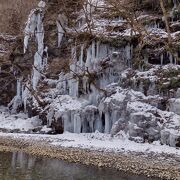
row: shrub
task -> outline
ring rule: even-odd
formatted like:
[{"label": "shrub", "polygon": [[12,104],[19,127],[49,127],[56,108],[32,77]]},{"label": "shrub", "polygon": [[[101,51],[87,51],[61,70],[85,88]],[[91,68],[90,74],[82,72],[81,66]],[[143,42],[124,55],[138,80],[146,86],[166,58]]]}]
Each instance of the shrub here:
[{"label": "shrub", "polygon": [[6,33],[14,35],[16,35],[21,32],[24,24],[31,9],[36,5],[37,1],[38,0],[1,0],[0,3],[0,20],[1,18],[0,25],[0,33]]}]

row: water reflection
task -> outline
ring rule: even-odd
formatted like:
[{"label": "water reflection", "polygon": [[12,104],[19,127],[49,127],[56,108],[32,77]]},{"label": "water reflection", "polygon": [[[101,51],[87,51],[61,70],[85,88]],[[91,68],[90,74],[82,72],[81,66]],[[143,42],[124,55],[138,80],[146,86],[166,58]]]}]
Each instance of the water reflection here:
[{"label": "water reflection", "polygon": [[15,152],[11,153],[0,153],[0,180],[145,180],[148,178],[137,176],[133,176],[118,172],[113,170],[106,169],[99,169],[94,167],[81,165],[80,164],[70,163],[54,159],[43,158],[31,156],[26,154],[22,152]]}]

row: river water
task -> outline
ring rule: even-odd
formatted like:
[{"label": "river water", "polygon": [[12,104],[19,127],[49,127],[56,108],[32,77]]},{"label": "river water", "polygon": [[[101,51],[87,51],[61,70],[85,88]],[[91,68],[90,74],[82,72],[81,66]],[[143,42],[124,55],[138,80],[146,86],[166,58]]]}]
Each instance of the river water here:
[{"label": "river water", "polygon": [[38,157],[33,156],[26,154],[22,152],[15,152],[11,153],[0,153],[0,180],[146,180],[147,178],[146,177],[129,175],[109,169],[100,169],[95,167],[82,165],[81,164],[69,163],[61,160]]}]

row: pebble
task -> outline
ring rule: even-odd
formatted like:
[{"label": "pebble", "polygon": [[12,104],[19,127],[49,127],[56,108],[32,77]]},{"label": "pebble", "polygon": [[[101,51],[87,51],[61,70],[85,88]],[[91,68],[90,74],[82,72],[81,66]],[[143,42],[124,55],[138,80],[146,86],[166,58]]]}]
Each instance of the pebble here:
[{"label": "pebble", "polygon": [[89,150],[78,148],[69,148],[52,146],[46,142],[42,142],[22,140],[17,139],[0,137],[0,151],[22,151],[34,155],[38,156],[42,156],[64,160],[71,162],[76,162],[88,165],[94,165],[100,168],[113,168],[117,170],[139,175],[142,174],[148,177],[155,177],[163,179],[171,180],[180,180],[180,168],[175,164],[169,160],[160,160],[153,158],[146,158],[140,155],[138,156],[131,154],[126,155],[118,153],[109,153],[101,151],[101,152],[87,149]]}]

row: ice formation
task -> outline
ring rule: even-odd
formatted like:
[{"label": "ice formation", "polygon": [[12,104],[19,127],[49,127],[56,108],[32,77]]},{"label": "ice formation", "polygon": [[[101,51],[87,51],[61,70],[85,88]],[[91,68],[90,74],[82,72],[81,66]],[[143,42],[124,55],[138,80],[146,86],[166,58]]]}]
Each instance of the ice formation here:
[{"label": "ice formation", "polygon": [[47,47],[44,47],[44,30],[43,21],[44,13],[45,3],[44,1],[40,1],[39,5],[39,8],[33,9],[30,14],[25,28],[24,47],[24,52],[25,54],[28,48],[28,42],[32,36],[35,39],[37,43],[37,51],[34,56],[34,63],[32,77],[32,83],[33,89],[37,89],[36,88],[41,77],[41,72],[43,71],[44,67],[47,63]]},{"label": "ice formation", "polygon": [[[163,106],[161,102],[162,98],[157,88],[157,83],[159,80],[157,76],[159,67],[162,70],[168,69],[173,65],[178,63],[173,54],[169,52],[159,51],[153,60],[156,65],[150,67],[146,71],[146,65],[150,65],[151,58],[149,54],[143,53],[143,65],[139,64],[139,69],[135,70],[132,69],[135,52],[136,42],[132,43],[130,36],[137,36],[139,32],[134,32],[129,27],[122,32],[114,32],[114,36],[118,35],[120,38],[120,45],[113,43],[117,39],[108,34],[108,41],[103,41],[98,37],[86,42],[86,40],[77,43],[75,39],[71,39],[67,42],[65,35],[65,31],[74,32],[73,30],[68,29],[68,22],[67,17],[63,14],[58,14],[56,19],[57,39],[58,52],[60,55],[62,46],[67,43],[72,42],[68,52],[70,57],[69,68],[67,72],[62,71],[58,74],[59,78],[56,79],[53,88],[49,88],[47,93],[42,92],[44,100],[48,105],[41,111],[46,111],[45,115],[47,119],[47,123],[48,127],[63,127],[63,131],[67,131],[77,133],[89,133],[97,131],[113,135],[118,131],[123,131],[133,140],[142,142],[148,139],[148,141],[161,140],[162,143],[175,146],[179,135],[177,128],[180,127],[179,121],[180,117],[177,106],[179,106],[179,99],[171,99],[170,104],[171,113],[166,110],[161,110]],[[25,28],[24,47],[24,53],[27,53],[29,41],[34,38],[38,48],[34,56],[34,60],[32,76],[30,82],[23,85],[19,79],[17,82],[17,94],[14,100],[18,106],[24,104],[26,111],[27,101],[30,96],[29,90],[25,86],[32,87],[35,92],[42,77],[43,72],[48,62],[48,49],[44,44],[44,29],[43,22],[45,2],[41,1],[38,8],[31,11]],[[92,0],[84,5],[84,10],[94,27],[92,33],[99,31],[103,28],[104,24],[113,25],[121,25],[127,22],[121,17],[116,17],[113,21],[108,24],[105,19],[96,21],[92,15],[97,4],[104,5],[102,1]],[[160,23],[154,20],[149,25],[145,27],[149,33],[147,39],[151,36],[155,36],[163,38],[167,38],[167,34],[164,29],[160,29]],[[81,12],[77,22],[79,33],[84,33],[83,29],[87,29],[88,25],[84,22],[85,14]],[[44,82],[51,81],[45,77]],[[173,1],[175,7],[177,1]],[[55,52],[52,56],[58,56]],[[132,73],[129,77],[129,73]]]},{"label": "ice formation", "polygon": [[68,21],[67,17],[63,14],[59,14],[58,17],[57,22],[56,20],[58,35],[58,47],[60,47],[65,31],[66,26],[67,28]]},{"label": "ice formation", "polygon": [[16,95],[8,105],[8,106],[12,111],[12,113],[17,113],[19,108],[20,110],[22,106],[22,88],[21,90],[22,83],[22,79],[20,78],[21,79],[17,79],[17,86]]},{"label": "ice formation", "polygon": [[[40,79],[41,79],[41,74],[47,64],[48,54],[48,50],[47,45],[45,48],[44,45],[44,28],[43,23],[44,13],[45,3],[44,1],[40,1],[38,5],[38,8],[32,10],[28,18],[25,29],[24,34],[25,32],[24,41],[24,55],[26,52],[27,54],[29,41],[32,39],[36,41],[37,45],[37,51],[34,56],[34,62],[33,67],[31,80],[31,84],[30,84],[25,82],[26,86],[22,85],[21,81],[18,78],[17,83],[17,94],[10,104],[8,105],[12,107],[12,111],[17,111],[18,107],[24,105],[25,112],[26,110],[26,102],[28,98],[30,95],[29,89],[31,89],[31,85],[32,85],[33,90],[36,90],[37,87]],[[26,87],[29,86],[29,88]]]}]

